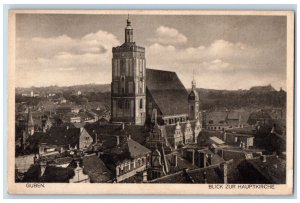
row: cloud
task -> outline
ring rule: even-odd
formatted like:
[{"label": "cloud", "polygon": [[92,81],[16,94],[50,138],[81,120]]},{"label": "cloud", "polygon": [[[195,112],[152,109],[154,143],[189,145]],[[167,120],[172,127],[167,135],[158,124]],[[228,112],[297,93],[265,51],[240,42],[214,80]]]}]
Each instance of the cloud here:
[{"label": "cloud", "polygon": [[172,45],[183,44],[187,42],[187,37],[179,32],[179,31],[173,28],[162,26],[161,26],[156,29],[156,37],[154,38],[149,39],[150,42],[154,42],[166,45]]},{"label": "cloud", "polygon": [[199,68],[208,70],[213,71],[232,71],[234,68],[232,64],[225,62],[219,59],[215,59],[215,60],[208,62],[205,61],[199,64]]},{"label": "cloud", "polygon": [[[199,87],[223,89],[242,88],[246,89],[254,85],[266,84],[271,83],[277,87],[282,86],[281,76],[275,71],[271,71],[278,67],[278,64],[272,55],[268,52],[263,51],[259,46],[254,47],[242,42],[232,42],[221,39],[216,39],[206,46],[201,45],[197,47],[177,47],[174,45],[164,45],[159,43],[155,43],[146,48],[147,67],[165,70],[171,70],[177,72],[186,87],[190,87],[190,83],[194,69],[197,75],[196,79]],[[268,50],[271,52],[274,50]]]},{"label": "cloud", "polygon": [[[199,67],[202,63],[202,67],[206,69],[213,69],[216,71],[219,69],[223,71],[231,64],[237,63],[240,64],[246,64],[255,58],[259,57],[259,53],[257,49],[243,43],[233,43],[228,41],[222,40],[215,40],[208,46],[203,46],[182,48],[178,48],[172,45],[164,45],[157,43],[150,45],[147,49],[147,57],[148,65],[152,65],[156,67],[170,67],[191,66],[195,66]],[[204,66],[210,64],[210,67],[206,67]],[[226,70],[230,71],[231,67]]]},{"label": "cloud", "polygon": [[62,85],[69,84],[97,82],[110,82],[110,77],[106,77],[107,81],[103,81],[100,75],[109,75],[108,72],[111,72],[111,62],[112,54],[110,50],[112,47],[121,44],[113,34],[100,30],[97,32],[88,34],[80,38],[72,38],[66,35],[48,38],[37,37],[30,39],[18,38],[17,43],[17,52],[16,63],[17,71],[16,78],[17,86],[29,86],[37,84],[42,85],[46,85],[57,84]]}]

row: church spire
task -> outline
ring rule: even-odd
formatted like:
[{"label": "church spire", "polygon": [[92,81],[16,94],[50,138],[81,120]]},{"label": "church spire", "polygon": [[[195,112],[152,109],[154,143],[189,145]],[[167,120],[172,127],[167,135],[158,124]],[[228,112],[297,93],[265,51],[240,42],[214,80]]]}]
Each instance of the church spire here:
[{"label": "church spire", "polygon": [[194,68],[193,70],[193,75],[192,86],[192,90],[196,90],[196,82],[194,78]]},{"label": "church spire", "polygon": [[27,118],[27,123],[28,127],[34,126],[33,118],[32,117],[31,109],[29,106]]},{"label": "church spire", "polygon": [[129,18],[129,14],[128,13],[127,24],[127,25],[125,29],[125,43],[128,43],[133,42],[133,29],[131,25],[131,22]]},{"label": "church spire", "polygon": [[31,108],[30,106],[28,110],[27,121],[27,132],[30,136],[31,135],[34,133],[34,122],[32,117]]},{"label": "church spire", "polygon": [[131,26],[131,22],[129,18],[129,13],[128,15],[127,22],[127,26]]}]

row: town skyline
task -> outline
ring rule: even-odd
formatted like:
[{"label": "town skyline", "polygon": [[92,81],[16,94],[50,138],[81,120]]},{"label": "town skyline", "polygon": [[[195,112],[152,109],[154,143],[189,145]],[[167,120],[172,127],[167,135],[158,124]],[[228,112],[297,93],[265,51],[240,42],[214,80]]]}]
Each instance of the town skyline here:
[{"label": "town skyline", "polygon": [[[233,90],[248,89],[254,86],[262,86],[270,84],[277,90],[286,88],[286,21],[285,17],[264,16],[156,16],[130,15],[134,32],[134,40],[138,45],[146,47],[146,64],[147,68],[176,72],[185,87],[190,89],[194,69],[197,88]],[[111,80],[111,61],[112,57],[111,48],[124,42],[124,29],[127,15],[74,15],[70,16],[37,14],[19,14],[17,18],[16,87],[43,87],[55,85],[60,86],[68,86],[88,84],[92,83],[99,84],[109,84]],[[199,29],[193,29],[193,25],[186,23],[192,20]]]}]

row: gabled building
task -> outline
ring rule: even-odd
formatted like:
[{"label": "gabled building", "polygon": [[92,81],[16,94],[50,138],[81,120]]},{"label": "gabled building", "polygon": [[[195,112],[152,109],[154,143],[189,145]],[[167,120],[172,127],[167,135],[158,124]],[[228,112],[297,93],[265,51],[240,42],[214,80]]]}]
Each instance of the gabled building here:
[{"label": "gabled building", "polygon": [[243,178],[243,182],[245,183],[252,184],[285,184],[286,182],[286,161],[280,157],[278,156],[272,155],[266,156],[268,155],[263,155],[261,156],[256,158],[250,159],[248,159],[241,163],[238,167],[241,174]]},{"label": "gabled building", "polygon": [[227,165],[228,164],[224,163],[220,165],[215,165],[203,168],[191,169],[193,170],[186,169],[182,169],[182,170],[175,173],[158,178],[150,181],[150,183],[176,183],[189,184],[193,183],[200,184],[211,184],[209,183],[218,184],[226,184],[227,182]]},{"label": "gabled building", "polygon": [[93,139],[85,129],[86,128],[71,128],[68,126],[64,127],[53,127],[39,139],[38,145],[39,149],[39,154],[42,156],[48,156],[46,155],[61,153],[68,150],[75,149],[85,150],[86,149],[93,143]]},{"label": "gabled building", "polygon": [[48,183],[46,182],[53,183],[69,183],[69,181],[75,174],[73,169],[69,168],[65,168],[53,166],[48,164],[44,162],[40,162],[42,163],[37,163],[31,166],[28,170],[24,175],[22,182],[31,182],[38,183],[36,182]]},{"label": "gabled building", "polygon": [[146,171],[149,162],[150,156],[151,151],[142,145],[135,141],[130,137],[117,137],[116,142],[114,146],[105,150],[100,157],[109,169],[114,174],[114,178],[116,182],[120,182],[126,179],[134,176],[138,173],[142,173]]},{"label": "gabled building", "polygon": [[198,137],[202,129],[201,123],[200,123],[199,119],[192,121],[188,121],[184,123],[179,123],[178,121],[176,125],[160,125],[156,123],[152,128],[149,136],[147,139],[146,145],[150,148],[153,149],[158,146],[163,146],[167,152],[169,152],[175,150],[180,146],[184,146],[182,145],[197,143]]},{"label": "gabled building", "polygon": [[208,130],[221,131],[234,128],[242,128],[248,126],[248,119],[250,114],[248,111],[244,110],[232,110],[228,111],[218,111],[206,112],[205,115],[205,128]]}]

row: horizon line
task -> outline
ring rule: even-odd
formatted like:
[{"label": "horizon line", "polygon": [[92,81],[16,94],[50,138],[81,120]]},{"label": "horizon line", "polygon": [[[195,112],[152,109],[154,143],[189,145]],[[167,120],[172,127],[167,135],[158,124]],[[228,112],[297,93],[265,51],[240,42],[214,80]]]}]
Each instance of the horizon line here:
[{"label": "horizon line", "polygon": [[[24,88],[22,89],[37,88],[44,88],[56,86],[57,87],[72,87],[76,86],[93,85],[107,85],[111,86],[111,84],[109,83],[86,83],[82,84],[66,85],[56,85],[39,86],[30,86],[24,87],[16,86],[15,89],[19,89]],[[239,89],[219,89],[209,88],[201,87],[197,87],[197,89],[217,90],[237,91],[240,90],[249,90],[254,87],[265,87],[270,86],[276,90],[276,91],[281,91],[280,90],[281,89],[285,91],[287,91],[282,87],[280,87],[279,90],[277,90],[273,85],[269,83],[270,84],[260,85],[256,85],[252,86],[247,89],[237,88]],[[184,87],[187,89],[191,89],[192,88],[188,88]]]}]

